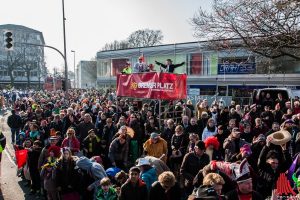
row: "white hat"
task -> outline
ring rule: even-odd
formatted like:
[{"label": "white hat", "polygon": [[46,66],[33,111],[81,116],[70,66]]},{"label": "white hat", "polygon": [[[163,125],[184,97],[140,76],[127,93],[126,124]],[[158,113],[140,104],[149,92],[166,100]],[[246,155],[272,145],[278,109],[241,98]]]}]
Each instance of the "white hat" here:
[{"label": "white hat", "polygon": [[148,159],[144,158],[140,158],[137,165],[135,166],[139,167],[145,165],[151,165]]}]

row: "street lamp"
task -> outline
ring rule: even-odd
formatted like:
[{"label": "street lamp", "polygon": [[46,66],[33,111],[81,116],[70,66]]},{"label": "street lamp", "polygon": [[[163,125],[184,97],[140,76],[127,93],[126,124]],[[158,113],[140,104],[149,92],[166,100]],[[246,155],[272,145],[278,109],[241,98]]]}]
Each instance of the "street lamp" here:
[{"label": "street lamp", "polygon": [[62,0],[62,4],[63,20],[63,30],[64,46],[64,51],[65,67],[65,87],[66,97],[68,100],[68,71],[67,60],[66,45],[66,37],[65,22],[66,18],[65,17],[64,2],[64,0]]},{"label": "street lamp", "polygon": [[76,82],[76,77],[75,79],[76,75],[75,66],[76,65],[75,61],[75,57],[76,51],[75,50],[71,50],[71,51],[73,54],[74,70],[74,88],[76,88],[75,84]]}]

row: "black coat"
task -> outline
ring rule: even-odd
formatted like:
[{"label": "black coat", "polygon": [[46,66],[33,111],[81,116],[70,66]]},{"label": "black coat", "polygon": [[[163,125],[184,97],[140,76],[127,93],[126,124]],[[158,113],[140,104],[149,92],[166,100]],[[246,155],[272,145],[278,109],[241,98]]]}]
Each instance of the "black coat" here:
[{"label": "black coat", "polygon": [[23,125],[21,117],[18,115],[14,114],[10,116],[9,116],[7,120],[7,123],[10,128],[15,128],[17,129],[22,128],[22,123]]},{"label": "black coat", "polygon": [[60,160],[57,165],[56,174],[56,183],[57,187],[61,187],[61,192],[62,194],[74,191],[78,182],[78,175],[75,169],[75,162],[72,160],[66,161]]},{"label": "black coat", "polygon": [[279,160],[278,158],[279,164],[278,168],[275,171],[272,169],[270,164],[266,163],[266,157],[270,149],[267,145],[262,150],[260,156],[259,155],[258,168],[258,173],[260,181],[259,180],[257,186],[257,190],[265,199],[267,196],[271,196],[273,188],[274,189],[275,189],[275,185],[280,173],[284,173],[288,169],[292,162],[292,159],[288,151],[289,150],[284,150],[283,153],[278,150]]},{"label": "black coat", "polygon": [[39,159],[42,149],[40,148],[33,148],[33,146],[30,151],[28,151],[27,155],[28,153],[27,161],[29,169],[34,169],[38,170],[38,163]]},{"label": "black coat", "polygon": [[149,200],[169,200],[167,199],[175,200],[179,200],[181,199],[181,195],[180,188],[178,184],[176,184],[171,188],[170,188],[166,194],[165,190],[158,181],[157,181],[152,184],[149,195]]},{"label": "black coat", "polygon": [[175,69],[175,68],[179,67],[185,64],[185,62],[183,62],[179,64],[172,64],[168,66],[159,62],[155,61],[156,64],[162,67],[164,67],[162,68],[169,70],[166,72],[173,73]]},{"label": "black coat", "polygon": [[[226,195],[226,199],[231,200],[238,200],[239,198],[238,192],[235,188],[235,190],[233,190],[227,193]],[[255,200],[262,200],[264,199],[258,192],[254,191],[252,191],[252,199]]]},{"label": "black coat", "polygon": [[122,185],[119,200],[147,200],[148,194],[147,187],[145,183],[140,179],[139,180],[134,186],[129,180]]}]

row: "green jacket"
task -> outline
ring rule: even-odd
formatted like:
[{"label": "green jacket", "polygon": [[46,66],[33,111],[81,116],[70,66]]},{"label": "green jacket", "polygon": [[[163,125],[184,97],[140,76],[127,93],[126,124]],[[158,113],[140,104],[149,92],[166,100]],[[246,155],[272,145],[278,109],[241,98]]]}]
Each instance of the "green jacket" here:
[{"label": "green jacket", "polygon": [[107,195],[105,195],[103,189],[100,188],[97,193],[96,196],[96,200],[117,200],[118,198],[118,196],[114,188],[112,187],[110,187],[108,192]]},{"label": "green jacket", "polygon": [[131,67],[127,67],[123,69],[122,72],[124,74],[131,74],[132,72],[132,71]]}]

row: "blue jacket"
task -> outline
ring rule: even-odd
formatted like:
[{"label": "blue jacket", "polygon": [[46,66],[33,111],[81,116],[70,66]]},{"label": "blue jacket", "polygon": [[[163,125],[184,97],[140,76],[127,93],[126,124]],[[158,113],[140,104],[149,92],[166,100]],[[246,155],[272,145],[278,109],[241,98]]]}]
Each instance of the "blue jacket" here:
[{"label": "blue jacket", "polygon": [[154,182],[158,180],[157,177],[157,173],[155,168],[153,167],[152,166],[149,170],[142,172],[140,176],[141,176],[140,178],[146,183],[148,191],[150,191],[151,186]]}]

